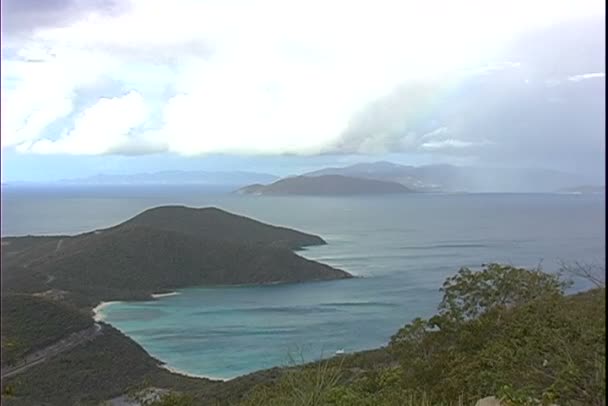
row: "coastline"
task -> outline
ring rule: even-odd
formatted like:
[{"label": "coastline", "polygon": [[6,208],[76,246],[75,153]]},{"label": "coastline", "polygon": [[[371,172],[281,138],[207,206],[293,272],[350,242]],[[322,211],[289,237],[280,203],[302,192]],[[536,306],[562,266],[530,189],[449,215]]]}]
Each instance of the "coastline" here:
[{"label": "coastline", "polygon": [[174,296],[182,294],[179,292],[169,292],[167,293],[154,293],[150,295],[151,297],[155,299],[160,298]]},{"label": "coastline", "polygon": [[110,301],[106,302],[102,302],[94,308],[92,309],[93,315],[93,319],[96,323],[97,322],[105,320],[101,312],[106,307],[113,304],[118,303],[120,302],[118,301]]},{"label": "coastline", "polygon": [[167,370],[172,373],[184,376],[193,378],[206,379],[210,380],[215,381],[225,382],[230,380],[233,378],[229,379],[202,375],[189,373],[167,365],[163,363],[160,367]]}]

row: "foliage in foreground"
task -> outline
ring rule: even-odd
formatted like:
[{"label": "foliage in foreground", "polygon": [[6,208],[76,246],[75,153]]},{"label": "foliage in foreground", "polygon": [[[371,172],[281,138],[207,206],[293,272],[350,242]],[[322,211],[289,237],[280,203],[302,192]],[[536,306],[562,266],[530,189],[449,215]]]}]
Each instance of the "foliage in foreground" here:
[{"label": "foliage in foreground", "polygon": [[473,405],[478,399],[491,395],[501,398],[505,404],[518,405],[605,405],[606,382],[605,363],[605,288],[599,288],[572,296],[565,296],[564,291],[568,284],[556,275],[513,267],[491,264],[478,273],[463,268],[454,276],[447,279],[442,289],[444,295],[438,314],[428,320],[416,319],[401,329],[392,338],[388,349],[395,361],[393,366],[366,364],[344,369],[329,359],[314,366],[292,369],[277,384],[257,386],[242,405],[360,406],[387,405]]}]

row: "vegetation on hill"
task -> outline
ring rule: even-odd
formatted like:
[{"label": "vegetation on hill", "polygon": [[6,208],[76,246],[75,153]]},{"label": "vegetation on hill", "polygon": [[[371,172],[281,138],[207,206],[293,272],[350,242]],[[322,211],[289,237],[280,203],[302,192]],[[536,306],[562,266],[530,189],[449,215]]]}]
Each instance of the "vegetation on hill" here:
[{"label": "vegetation on hill", "polygon": [[[82,330],[92,325],[91,308],[101,301],[149,299],[150,293],[194,285],[273,283],[348,278],[350,274],[299,256],[291,250],[326,243],[319,237],[280,227],[275,227],[216,209],[190,209],[183,207],[163,207],[149,210],[118,226],[75,236],[27,237],[2,238],[2,360],[10,362],[22,362],[25,355],[56,344],[74,332]],[[204,379],[189,378],[166,371],[137,344],[106,324],[100,334],[63,352],[49,352],[49,358],[16,375],[2,379],[2,404],[50,404],[54,405],[91,404],[150,386],[192,393],[199,399],[223,399],[230,396],[225,389],[208,390],[220,384]],[[251,380],[245,378],[238,387],[249,388],[267,375],[261,374]]]},{"label": "vegetation on hill", "polygon": [[146,210],[121,225],[138,225],[156,229],[181,233],[208,240],[229,242],[245,244],[268,245],[293,249],[297,249],[307,246],[327,244],[321,237],[282,227],[269,225],[243,216],[233,214],[217,208],[213,207],[195,209],[182,206],[163,206]]},{"label": "vegetation on hill", "polygon": [[346,176],[338,175],[323,175],[321,176],[300,176],[285,178],[277,181],[269,185],[251,185],[241,189],[237,192],[244,194],[279,195],[345,195],[409,193],[413,191],[405,186],[396,182]]},{"label": "vegetation on hill", "polygon": [[163,387],[175,391],[187,391],[195,388],[200,392],[217,383],[209,380],[190,378],[174,374],[160,367],[160,362],[150,356],[137,344],[109,325],[103,325],[103,333],[90,342],[86,343],[36,366],[23,373],[3,380],[3,390],[2,405],[99,405],[101,402],[147,386]]},{"label": "vegetation on hill", "polygon": [[195,209],[175,206],[151,209],[118,226],[72,237],[51,237],[35,240],[31,237],[2,239],[7,246],[17,246],[12,257],[2,258],[3,292],[41,292],[53,289],[66,292],[66,299],[80,306],[95,306],[99,301],[118,300],[135,300],[149,298],[150,293],[196,285],[255,284],[337,279],[352,277],[347,273],[299,256],[291,250],[309,245],[326,243],[319,237],[280,227],[275,227],[213,208]]},{"label": "vegetation on hill", "polygon": [[10,237],[3,237],[2,240],[1,247],[3,259],[10,258],[18,254],[35,246],[45,245],[49,243],[56,243],[61,239],[66,237],[64,236],[30,236]]},{"label": "vegetation on hill", "polygon": [[243,401],[243,405],[410,405],[427,405],[473,404],[479,399],[492,395],[502,399],[505,404],[522,405],[537,405],[555,403],[562,405],[604,405],[606,390],[605,359],[605,287],[570,296],[564,295],[565,282],[554,275],[506,266],[490,265],[480,273],[463,269],[454,277],[448,279],[443,287],[444,297],[437,315],[428,320],[416,319],[395,334],[386,350],[392,358],[392,363],[368,363],[364,360],[354,368],[351,362],[344,366],[345,360],[334,359],[292,370],[276,382],[259,386]]},{"label": "vegetation on hill", "polygon": [[[569,284],[554,274],[493,264],[478,272],[462,269],[455,276],[448,278],[442,288],[444,296],[436,315],[427,320],[415,319],[397,332],[385,348],[340,356],[309,364],[260,371],[225,382],[212,381],[176,375],[164,369],[138,345],[110,326],[104,324],[103,333],[90,342],[63,353],[21,374],[3,380],[3,405],[94,404],[128,393],[136,393],[146,388],[161,388],[168,391],[157,401],[149,401],[149,405],[309,405],[355,406],[390,405],[472,405],[479,399],[493,395],[512,405],[605,405],[605,289],[599,280],[594,280],[598,288],[572,295],[563,293]],[[81,319],[81,314],[63,305],[58,310],[63,316],[48,319],[73,329],[79,328],[75,321]],[[21,295],[27,306],[12,305],[22,311],[27,323],[45,323],[31,318],[38,308],[31,304],[28,296]],[[18,330],[12,334],[26,337],[29,333]],[[36,303],[45,299],[36,298],[31,301]]]},{"label": "vegetation on hill", "polygon": [[402,184],[416,191],[471,192],[541,192],[550,193],[565,186],[580,184],[589,181],[585,176],[540,168],[507,168],[485,167],[457,166],[446,164],[438,164],[418,166],[403,165],[387,162],[366,162],[343,167],[326,168],[303,174],[305,176],[338,175],[395,182]]},{"label": "vegetation on hill", "polygon": [[319,263],[302,258],[286,248],[234,244],[194,238],[190,235],[138,226],[128,225],[98,234],[90,234],[73,240],[60,251],[40,262],[30,266],[27,272],[36,274],[40,280],[45,280],[49,274],[55,278],[46,285],[59,289],[75,292],[86,292],[101,300],[131,299],[139,292],[150,292],[196,285],[209,285],[288,282],[344,278],[349,274]]},{"label": "vegetation on hill", "polygon": [[2,334],[1,345],[3,365],[10,365],[25,355],[49,345],[72,333],[88,328],[94,323],[91,317],[66,304],[35,296],[24,294],[7,294],[1,296],[1,324]]}]

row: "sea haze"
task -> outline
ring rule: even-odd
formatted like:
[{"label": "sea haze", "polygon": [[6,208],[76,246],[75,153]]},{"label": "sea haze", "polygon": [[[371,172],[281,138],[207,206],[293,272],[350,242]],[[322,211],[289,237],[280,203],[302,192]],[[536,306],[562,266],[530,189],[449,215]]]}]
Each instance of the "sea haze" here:
[{"label": "sea haze", "polygon": [[[102,317],[141,344],[150,354],[167,363],[169,367],[191,374],[223,378],[230,378],[264,368],[288,364],[290,356],[309,360],[333,354],[338,348],[349,352],[385,345],[396,330],[416,316],[431,316],[440,300],[439,288],[446,277],[453,274],[462,266],[476,267],[493,261],[522,266],[537,266],[540,262],[547,271],[558,271],[560,261],[605,262],[605,199],[603,195],[517,194],[418,194],[353,198],[307,197],[262,197],[229,195],[220,190],[191,187],[66,188],[52,191],[36,188],[4,188],[2,195],[2,235],[47,234],[72,234],[117,224],[150,207],[168,204],[182,204],[194,207],[215,206],[273,224],[286,226],[320,235],[329,244],[301,251],[301,255],[345,270],[362,278],[338,281],[266,286],[211,287],[182,289],[179,295],[163,297],[153,301],[111,304],[103,309]],[[587,287],[579,280],[574,289]]]}]

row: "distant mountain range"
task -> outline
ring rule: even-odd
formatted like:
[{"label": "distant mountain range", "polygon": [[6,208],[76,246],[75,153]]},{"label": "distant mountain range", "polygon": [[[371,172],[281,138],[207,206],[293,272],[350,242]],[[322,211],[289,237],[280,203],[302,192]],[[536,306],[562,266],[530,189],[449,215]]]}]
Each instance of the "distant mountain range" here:
[{"label": "distant mountain range", "polygon": [[[419,166],[402,165],[384,161],[361,163],[343,167],[330,167],[282,179],[272,174],[243,171],[162,171],[154,173],[142,173],[127,175],[114,175],[102,174],[84,178],[66,179],[52,183],[52,185],[84,185],[88,186],[105,185],[194,185],[221,187],[227,190],[236,190],[242,194],[276,195],[280,194],[297,195],[340,195],[417,192],[526,193],[590,193],[591,188],[597,188],[597,180],[583,175],[539,168],[501,168],[462,166],[443,164]],[[11,182],[2,186],[36,185],[28,182]],[[384,182],[380,183],[369,182],[370,180]],[[581,187],[580,191],[571,189]]]},{"label": "distant mountain range", "polygon": [[275,181],[279,178],[274,175],[263,173],[240,171],[223,171],[219,172],[207,171],[161,171],[154,173],[140,173],[128,175],[117,175],[101,174],[89,177],[61,180],[57,183],[66,184],[99,185],[159,185],[163,184],[168,185],[194,185],[198,184],[203,185],[229,185],[236,186],[245,185],[253,183],[267,183]]},{"label": "distant mountain range", "polygon": [[412,190],[399,183],[394,182],[338,175],[322,175],[318,176],[302,176],[290,177],[279,180],[269,185],[254,184],[238,190],[237,193],[244,194],[267,195],[356,195],[410,193]]},{"label": "distant mountain range", "polygon": [[399,183],[411,189],[418,191],[468,192],[554,192],[559,189],[587,183],[585,176],[545,169],[531,168],[491,168],[456,166],[446,164],[422,166],[417,167],[396,164],[388,162],[375,162],[373,163],[362,163],[339,168],[327,168],[303,174],[303,176],[312,177],[328,175],[338,175],[394,182]]}]

